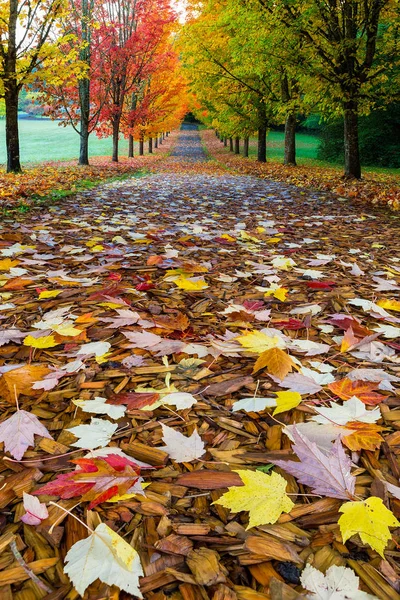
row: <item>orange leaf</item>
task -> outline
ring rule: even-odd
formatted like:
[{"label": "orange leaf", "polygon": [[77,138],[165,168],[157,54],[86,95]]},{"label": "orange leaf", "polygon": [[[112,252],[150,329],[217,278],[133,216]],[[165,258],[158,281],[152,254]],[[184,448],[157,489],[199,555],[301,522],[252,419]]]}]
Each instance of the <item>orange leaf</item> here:
[{"label": "orange leaf", "polygon": [[29,279],[25,279],[18,277],[15,278],[10,280],[2,287],[2,290],[18,290],[23,288],[33,283],[33,280]]},{"label": "orange leaf", "polygon": [[160,327],[165,328],[172,330],[179,331],[184,331],[190,326],[190,322],[187,316],[183,312],[177,311],[170,315],[154,315],[153,318],[154,322]]},{"label": "orange leaf", "polygon": [[346,352],[351,348],[358,343],[359,340],[355,337],[352,327],[349,327],[346,331],[341,344],[340,352],[342,353]]},{"label": "orange leaf", "polygon": [[381,444],[384,440],[380,433],[384,428],[377,425],[359,422],[350,422],[345,425],[350,430],[354,430],[350,434],[342,437],[342,442],[352,451],[367,450],[372,451],[380,447]]},{"label": "orange leaf", "polygon": [[293,368],[295,364],[287,353],[278,348],[271,348],[261,353],[254,366],[253,373],[259,371],[260,369],[267,368],[268,372],[282,380]]},{"label": "orange leaf", "polygon": [[50,370],[46,365],[27,365],[4,373],[0,379],[0,396],[2,396],[12,403],[15,403],[15,394],[17,397],[21,394],[29,396],[38,396],[42,394],[43,390],[33,390],[32,387],[34,383],[44,378],[50,371]]},{"label": "orange leaf", "polygon": [[373,391],[377,388],[378,384],[377,382],[352,381],[349,379],[345,378],[339,381],[336,381],[328,385],[328,388],[342,400],[348,400],[354,396],[358,397],[364,404],[371,405],[377,405],[385,399],[385,396]]}]

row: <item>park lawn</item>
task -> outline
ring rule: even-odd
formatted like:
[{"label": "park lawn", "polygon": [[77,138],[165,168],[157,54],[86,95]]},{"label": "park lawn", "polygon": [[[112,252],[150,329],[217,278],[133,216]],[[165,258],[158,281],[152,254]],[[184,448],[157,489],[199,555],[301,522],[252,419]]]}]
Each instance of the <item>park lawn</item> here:
[{"label": "park lawn", "polygon": [[[60,161],[77,159],[79,155],[79,136],[71,126],[61,126],[55,121],[45,118],[36,118],[34,119],[19,119],[19,127],[22,167],[26,163],[33,164],[49,161]],[[112,138],[98,139],[94,133],[89,137],[89,150],[90,156],[111,156],[112,148]],[[5,120],[0,120],[0,167],[5,165],[6,161],[5,130]],[[120,143],[120,156],[127,155],[128,140],[121,138]],[[135,142],[135,152],[138,153],[138,144]]]},{"label": "park lawn", "polygon": [[[298,166],[305,166],[325,168],[337,167],[338,169],[342,169],[342,163],[339,162],[335,163],[317,159],[318,154],[319,138],[317,135],[312,135],[300,132],[296,134],[296,158]],[[284,132],[276,131],[269,131],[267,139],[267,161],[274,162],[283,162],[284,156]],[[371,166],[363,166],[363,172],[371,174],[384,174],[400,176],[400,169]],[[257,137],[250,138],[249,149],[249,156],[254,159],[257,155]]]}]

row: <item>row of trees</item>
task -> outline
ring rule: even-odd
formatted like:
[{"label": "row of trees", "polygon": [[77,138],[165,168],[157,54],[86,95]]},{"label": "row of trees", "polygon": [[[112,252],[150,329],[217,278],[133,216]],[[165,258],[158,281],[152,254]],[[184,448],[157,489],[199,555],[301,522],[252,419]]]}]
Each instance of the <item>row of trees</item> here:
[{"label": "row of trees", "polygon": [[18,97],[21,90],[28,85],[39,92],[39,100],[46,108],[46,114],[74,127],[80,138],[79,164],[89,165],[89,136],[94,131],[99,137],[112,135],[113,143],[112,161],[118,161],[118,142],[121,133],[129,138],[129,156],[133,156],[133,139],[139,140],[143,151],[143,140],[174,128],[179,123],[186,111],[186,85],[175,48],[176,16],[168,0],[0,0],[0,97],[4,97],[6,117],[7,171],[20,172],[18,124]]},{"label": "row of trees", "polygon": [[270,126],[285,123],[285,164],[295,164],[295,131],[299,116],[317,112],[327,118],[343,116],[345,176],[359,178],[361,174],[358,133],[358,117],[390,102],[398,95],[400,76],[399,60],[400,6],[395,0],[190,0],[189,18],[181,36],[182,50],[191,86],[199,101],[198,118],[215,128],[225,137],[247,137],[258,131],[258,160],[266,161],[266,134]]}]

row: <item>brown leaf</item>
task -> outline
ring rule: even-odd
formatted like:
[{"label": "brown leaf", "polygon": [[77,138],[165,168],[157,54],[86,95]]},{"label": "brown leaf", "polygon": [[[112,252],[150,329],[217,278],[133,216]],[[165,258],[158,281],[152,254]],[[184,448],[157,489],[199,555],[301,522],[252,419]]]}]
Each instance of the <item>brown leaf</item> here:
[{"label": "brown leaf", "polygon": [[207,396],[221,396],[229,394],[234,392],[240,389],[245,386],[253,383],[253,378],[249,376],[244,376],[242,377],[237,377],[223,381],[222,382],[209,385],[202,393]]}]

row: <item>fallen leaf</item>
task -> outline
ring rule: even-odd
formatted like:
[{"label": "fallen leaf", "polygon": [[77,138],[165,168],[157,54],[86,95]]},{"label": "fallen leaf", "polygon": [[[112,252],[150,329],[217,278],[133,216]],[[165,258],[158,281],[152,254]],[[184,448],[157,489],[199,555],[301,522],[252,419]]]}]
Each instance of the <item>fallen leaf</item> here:
[{"label": "fallen leaf", "polygon": [[346,567],[334,565],[330,566],[326,571],[325,575],[311,565],[307,564],[301,575],[301,586],[313,594],[306,596],[310,600],[377,600],[376,597],[359,590],[359,579],[352,569]]},{"label": "fallen leaf", "polygon": [[47,366],[39,364],[40,365],[25,365],[4,373],[0,380],[0,395],[12,402],[15,403],[15,396],[19,397],[20,393],[27,396],[37,396],[41,394],[41,392],[33,389],[33,384],[39,380],[41,380],[50,373],[50,369]]},{"label": "fallen leaf", "polygon": [[32,495],[25,492],[23,492],[23,505],[26,512],[21,517],[21,521],[29,525],[39,525],[41,521],[45,519],[49,516],[47,508],[44,503],[40,503],[39,499]]},{"label": "fallen leaf", "polygon": [[353,381],[347,378],[345,378],[329,384],[328,386],[331,391],[343,400],[348,400],[354,396],[355,396],[365,404],[375,406],[384,400],[385,396],[373,391],[377,386],[375,383],[359,381]]},{"label": "fallen leaf", "polygon": [[280,413],[285,412],[294,408],[300,404],[302,400],[301,394],[297,392],[289,391],[283,392],[274,392],[277,396],[277,408],[274,410],[273,415],[279,414]]},{"label": "fallen leaf", "polygon": [[107,403],[107,398],[96,397],[92,400],[83,400],[81,399],[73,400],[73,403],[80,408],[85,412],[97,414],[106,414],[113,419],[119,419],[124,415],[126,410],[125,406],[118,406]]},{"label": "fallen leaf", "polygon": [[236,470],[244,485],[239,487],[230,487],[227,492],[212,504],[219,504],[229,509],[233,512],[249,511],[249,523],[247,529],[261,525],[270,523],[271,524],[275,523],[283,512],[289,513],[295,505],[286,494],[287,481],[277,473],[273,472],[269,475],[259,471],[248,471]]},{"label": "fallen leaf", "polygon": [[294,426],[290,433],[295,441],[293,448],[301,462],[278,460],[273,463],[297,478],[299,482],[310,487],[314,493],[334,498],[347,499],[354,499],[355,483],[355,477],[350,473],[352,462],[345,453],[340,440],[336,440],[328,456],[320,451],[317,446],[302,435]]},{"label": "fallen leaf", "polygon": [[82,596],[89,585],[97,579],[110,586],[114,585],[132,595],[142,598],[139,586],[139,578],[143,573],[138,552],[121,537],[104,523],[100,523],[88,537],[75,543],[68,552],[65,558],[66,565],[63,570],[70,578],[77,592]]},{"label": "fallen leaf", "polygon": [[109,455],[72,460],[71,462],[77,465],[76,470],[70,473],[63,473],[34,492],[34,494],[43,495],[57,496],[63,499],[68,499],[81,496],[81,501],[90,501],[89,510],[102,503],[108,501],[115,496],[119,496],[129,492],[138,480],[140,473],[140,466],[131,459],[111,453]]},{"label": "fallen leaf", "polygon": [[283,380],[288,373],[295,367],[295,364],[289,355],[281,349],[276,347],[265,351],[260,355],[255,364],[253,369],[253,373],[258,371],[267,367],[268,372],[282,380]]},{"label": "fallen leaf", "polygon": [[87,449],[93,449],[106,446],[117,429],[118,425],[105,420],[92,417],[90,424],[73,427],[67,430],[79,439],[75,442],[71,443],[71,446]]},{"label": "fallen leaf", "polygon": [[4,450],[10,452],[11,455],[20,461],[29,446],[34,446],[34,435],[52,439],[47,429],[43,426],[35,415],[24,410],[17,410],[13,415],[0,424],[0,441],[4,443]]},{"label": "fallen leaf", "polygon": [[382,499],[377,497],[372,496],[363,501],[359,501],[347,502],[340,507],[339,511],[343,513],[338,522],[344,543],[354,535],[358,534],[362,542],[368,545],[378,552],[378,554],[384,558],[384,551],[388,541],[392,538],[389,527],[399,527],[400,523],[393,514],[383,503]]},{"label": "fallen leaf", "polygon": [[174,429],[165,425],[162,423],[163,436],[162,438],[165,446],[161,447],[160,449],[169,454],[170,458],[179,463],[184,462],[189,462],[201,457],[205,452],[205,448],[204,444],[196,429],[189,438]]}]

